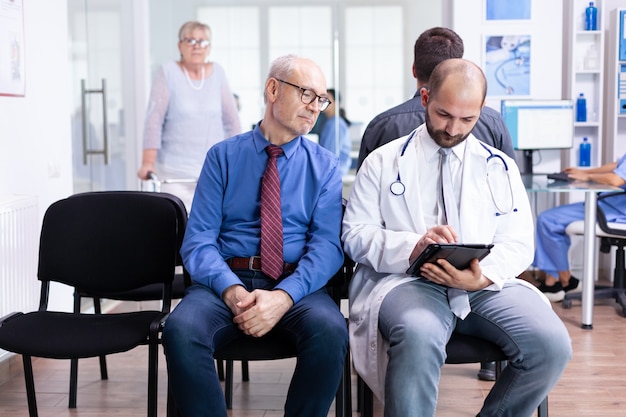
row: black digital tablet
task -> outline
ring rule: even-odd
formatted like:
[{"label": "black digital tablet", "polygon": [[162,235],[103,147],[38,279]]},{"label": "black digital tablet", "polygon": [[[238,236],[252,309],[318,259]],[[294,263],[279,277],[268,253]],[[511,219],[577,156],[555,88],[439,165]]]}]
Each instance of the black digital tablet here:
[{"label": "black digital tablet", "polygon": [[489,254],[493,244],[458,244],[430,244],[410,266],[406,272],[412,275],[419,276],[421,266],[426,262],[435,263],[439,259],[445,259],[458,269],[464,269],[468,268],[472,259],[477,258],[481,260]]}]

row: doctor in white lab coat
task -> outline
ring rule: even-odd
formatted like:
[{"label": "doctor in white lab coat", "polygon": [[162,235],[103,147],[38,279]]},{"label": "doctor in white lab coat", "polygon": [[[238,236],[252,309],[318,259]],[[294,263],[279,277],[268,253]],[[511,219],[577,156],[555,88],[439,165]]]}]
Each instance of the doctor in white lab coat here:
[{"label": "doctor in white lab coat", "polygon": [[[499,343],[512,360],[495,384],[479,416],[504,415],[518,416],[530,415],[559,378],[571,356],[571,343],[565,327],[535,287],[516,278],[533,260],[533,220],[526,192],[515,161],[496,149],[483,144],[470,134],[484,103],[486,84],[481,70],[469,61],[453,59],[445,61],[436,68],[430,82],[430,90],[421,89],[422,100],[427,112],[426,123],[407,136],[393,141],[370,154],[357,174],[344,217],[342,239],[345,251],[358,265],[350,287],[350,342],[355,368],[385,406],[385,416],[433,416],[436,408],[440,369],[445,361],[445,346],[453,330],[475,335]],[[429,243],[456,242],[465,243],[494,243],[491,254],[462,272],[443,261],[444,269],[429,263],[418,277],[405,274],[411,262]],[[458,203],[460,231],[442,225],[442,207],[439,197],[439,147],[452,147],[453,181]],[[471,312],[463,320],[455,316],[448,304],[446,293],[448,286],[468,290]]]}]

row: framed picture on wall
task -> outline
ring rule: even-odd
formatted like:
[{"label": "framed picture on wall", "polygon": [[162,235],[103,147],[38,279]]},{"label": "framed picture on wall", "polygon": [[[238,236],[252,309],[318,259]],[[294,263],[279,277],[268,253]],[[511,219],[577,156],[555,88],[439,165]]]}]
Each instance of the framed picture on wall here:
[{"label": "framed picture on wall", "polygon": [[506,34],[504,35],[485,35],[483,54],[484,59],[483,66],[488,85],[488,96],[502,97],[523,96],[530,96],[531,86],[531,35],[512,35]]},{"label": "framed picture on wall", "polygon": [[531,20],[531,0],[485,0],[486,20]]},{"label": "framed picture on wall", "polygon": [[0,0],[0,96],[24,96],[25,92],[24,37],[23,12],[23,0]]}]

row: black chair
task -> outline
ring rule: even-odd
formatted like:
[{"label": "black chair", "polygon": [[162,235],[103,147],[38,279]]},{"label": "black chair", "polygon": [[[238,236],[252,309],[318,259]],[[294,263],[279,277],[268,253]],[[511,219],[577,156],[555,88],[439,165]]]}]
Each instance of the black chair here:
[{"label": "black chair", "polygon": [[[0,320],[0,348],[22,355],[30,417],[38,416],[31,356],[55,359],[69,359],[93,357],[127,351],[139,345],[148,345],[148,377],[147,416],[157,416],[157,382],[159,334],[161,324],[170,311],[172,286],[180,236],[185,231],[180,227],[177,213],[170,201],[157,194],[132,192],[97,192],[77,195],[52,204],[45,213],[41,230],[37,278],[42,282],[39,310],[28,313],[11,313]],[[50,282],[58,282],[74,287],[75,291],[114,294],[153,284],[160,285],[162,293],[160,310],[104,314],[86,314],[51,311],[47,309]]]},{"label": "black chair", "polygon": [[[82,298],[91,298],[93,302],[94,314],[102,314],[101,299],[109,299],[123,301],[133,301],[137,302],[148,301],[157,301],[161,299],[162,295],[162,285],[158,284],[150,284],[142,287],[115,293],[98,293],[81,288],[74,291],[74,313],[81,313],[81,302]],[[176,212],[178,224],[178,228],[184,233],[178,233],[177,247],[180,248],[186,226],[188,214],[184,203],[176,196],[166,193],[159,193],[160,196],[171,203]],[[186,288],[191,281],[187,271],[183,268],[181,272],[175,274],[172,284],[172,299],[179,299],[183,297]],[[70,374],[69,408],[76,408],[77,394],[78,359],[71,359]],[[101,380],[108,380],[108,370],[106,360],[106,356],[102,354],[99,358]],[[182,258],[177,250],[176,267],[182,267]],[[77,194],[78,197],[83,194]]]},{"label": "black chair", "polygon": [[[606,299],[613,298],[622,307],[622,313],[626,318],[626,294],[625,279],[626,271],[625,252],[624,248],[626,244],[626,224],[622,223],[608,222],[602,207],[598,204],[596,209],[597,215],[596,236],[601,239],[600,247],[600,251],[604,253],[610,253],[611,247],[616,246],[616,257],[613,281],[613,286],[609,287],[605,286],[595,286],[594,298],[599,299]],[[570,224],[566,229],[566,233],[573,235],[582,235],[584,232],[584,221],[577,221]],[[563,308],[571,308],[572,304],[572,300],[581,300],[582,292],[573,293],[569,291],[564,297],[562,304]],[[620,192],[617,192],[600,195],[597,200],[598,202],[611,199],[624,194]]]}]

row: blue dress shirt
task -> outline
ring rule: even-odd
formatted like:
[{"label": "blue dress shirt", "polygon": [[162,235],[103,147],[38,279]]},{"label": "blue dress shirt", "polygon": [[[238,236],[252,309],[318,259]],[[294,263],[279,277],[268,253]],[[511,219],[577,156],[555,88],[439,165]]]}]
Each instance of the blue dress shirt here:
[{"label": "blue dress shirt", "polygon": [[[256,129],[215,144],[208,152],[199,178],[181,251],[184,263],[194,282],[210,287],[220,297],[226,288],[242,283],[225,262],[228,258],[257,256],[260,252],[260,200],[261,180],[269,157],[264,148],[270,144],[257,125]],[[284,153],[277,161],[280,178],[285,262],[299,264],[294,272],[274,287],[286,291],[296,303],[305,296],[323,287],[342,265],[343,253],[340,240],[342,209],[341,202],[342,184],[336,157],[327,150],[301,136],[282,146]]]}]

